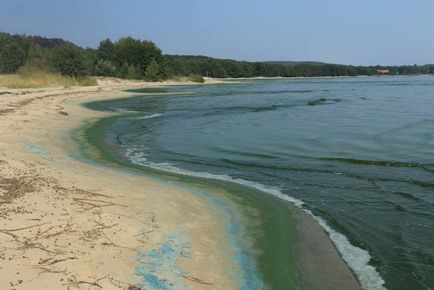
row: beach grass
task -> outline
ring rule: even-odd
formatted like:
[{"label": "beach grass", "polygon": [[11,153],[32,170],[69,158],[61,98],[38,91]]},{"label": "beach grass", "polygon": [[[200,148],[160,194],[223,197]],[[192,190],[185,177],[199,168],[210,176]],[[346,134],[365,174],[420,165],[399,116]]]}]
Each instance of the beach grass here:
[{"label": "beach grass", "polygon": [[0,75],[0,87],[3,87],[13,89],[32,88],[55,87],[89,86],[93,86],[97,85],[97,81],[95,77],[73,77],[60,75],[60,74],[42,70],[21,70],[16,74]]}]

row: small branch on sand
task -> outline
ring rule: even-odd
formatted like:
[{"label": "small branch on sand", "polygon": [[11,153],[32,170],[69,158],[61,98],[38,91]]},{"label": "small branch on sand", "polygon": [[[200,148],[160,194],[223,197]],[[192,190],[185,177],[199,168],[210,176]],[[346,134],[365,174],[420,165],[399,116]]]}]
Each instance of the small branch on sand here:
[{"label": "small branch on sand", "polygon": [[39,272],[39,275],[46,273],[54,273],[56,274],[65,273],[68,271],[66,270],[55,270],[48,268],[44,267],[40,267],[40,269],[43,271]]},{"label": "small branch on sand", "polygon": [[83,284],[95,286],[102,289],[103,287],[97,283],[96,282],[82,281],[84,280],[77,281],[76,277],[74,276],[73,275],[73,279],[68,279],[71,281],[68,283],[62,285],[67,286],[69,290],[69,286],[74,286],[76,288],[80,288],[80,284]]},{"label": "small branch on sand", "polygon": [[47,239],[55,236],[57,236],[65,233],[69,233],[76,232],[76,230],[68,229],[68,228],[61,231],[47,235],[47,236],[41,238]]},{"label": "small branch on sand", "polygon": [[24,245],[18,248],[18,249],[22,250],[27,249],[32,249],[30,248],[37,249],[44,251],[48,253],[57,255],[62,254],[62,251],[53,251],[48,249],[41,244],[39,243],[30,242],[28,241],[30,240],[26,239],[23,244]]},{"label": "small branch on sand", "polygon": [[66,257],[68,258],[60,259],[54,259],[53,261],[53,258],[49,258],[44,260],[38,263],[41,264],[52,265],[69,260],[74,260],[79,258],[75,257]]},{"label": "small branch on sand", "polygon": [[94,207],[113,206],[118,206],[127,208],[128,206],[121,204],[110,202],[102,200],[93,199],[79,198],[73,198],[74,201],[84,204],[93,206]]},{"label": "small branch on sand", "polygon": [[109,276],[111,275],[107,275],[103,277],[96,280],[96,282],[99,282],[106,279],[114,286],[118,288],[126,289],[126,288],[130,286],[130,284],[129,283],[118,280],[113,277]]},{"label": "small branch on sand", "polygon": [[12,238],[18,238],[18,236],[9,232],[4,230],[0,230],[0,234],[1,233],[14,237]]},{"label": "small branch on sand", "polygon": [[91,196],[99,196],[107,198],[113,198],[113,196],[103,194],[89,191],[80,189],[75,189],[72,191],[76,194],[86,195]]},{"label": "small branch on sand", "polygon": [[12,232],[19,231],[32,228],[45,225],[49,223],[50,222],[45,222],[47,223],[43,223],[30,226],[20,228],[12,229],[0,229],[0,232]]},{"label": "small branch on sand", "polygon": [[109,229],[113,227],[119,225],[116,223],[108,226],[102,223],[97,221],[98,220],[94,220],[95,223],[101,227],[97,229],[101,230],[104,229]]},{"label": "small branch on sand", "polygon": [[201,284],[206,285],[213,285],[213,283],[206,282],[198,278],[188,275],[182,275],[183,278],[192,282]]},{"label": "small branch on sand", "polygon": [[132,250],[133,251],[137,251],[137,249],[129,247],[121,246],[116,244],[110,239],[108,237],[101,229],[101,232],[106,239],[110,242],[110,245],[121,248],[126,249]]}]

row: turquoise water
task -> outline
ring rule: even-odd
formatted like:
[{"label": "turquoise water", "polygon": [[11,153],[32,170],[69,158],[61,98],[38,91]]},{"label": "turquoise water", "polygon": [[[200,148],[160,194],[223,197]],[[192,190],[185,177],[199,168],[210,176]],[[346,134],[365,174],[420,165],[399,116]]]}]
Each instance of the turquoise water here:
[{"label": "turquoise water", "polygon": [[198,86],[173,86],[152,91],[155,95],[141,95],[138,89],[136,98],[90,103],[91,108],[123,113],[107,128],[104,137],[124,159],[136,164],[189,174],[233,181],[260,188],[291,201],[311,212],[323,225],[346,261],[350,265],[365,289],[382,289],[382,285],[388,289],[434,289],[434,78],[426,76],[415,77],[386,77],[290,79],[243,81],[238,83]]}]

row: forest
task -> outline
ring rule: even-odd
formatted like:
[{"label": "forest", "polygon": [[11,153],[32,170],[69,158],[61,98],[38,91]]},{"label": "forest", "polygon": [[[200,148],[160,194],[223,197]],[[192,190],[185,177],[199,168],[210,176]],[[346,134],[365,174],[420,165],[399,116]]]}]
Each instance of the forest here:
[{"label": "forest", "polygon": [[53,72],[72,77],[103,76],[154,81],[186,76],[201,81],[203,77],[229,78],[272,77],[307,77],[330,76],[350,76],[391,74],[395,75],[428,74],[434,74],[434,65],[378,66],[358,66],[322,63],[318,62],[288,62],[284,61],[266,62],[252,62],[213,58],[204,56],[167,55],[151,41],[126,37],[113,41],[109,39],[102,40],[97,48],[83,48],[63,39],[56,39],[37,36],[13,35],[6,33],[0,33],[0,74],[11,74],[16,73],[23,69],[33,69]]}]

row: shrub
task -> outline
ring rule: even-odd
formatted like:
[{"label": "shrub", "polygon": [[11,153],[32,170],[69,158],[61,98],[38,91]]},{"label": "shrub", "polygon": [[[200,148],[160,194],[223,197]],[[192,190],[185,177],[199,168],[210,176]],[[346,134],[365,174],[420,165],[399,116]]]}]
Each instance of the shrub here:
[{"label": "shrub", "polygon": [[158,63],[157,61],[153,60],[152,61],[148,66],[146,70],[145,75],[146,80],[151,81],[157,81],[161,80],[161,67]]},{"label": "shrub", "polygon": [[107,60],[98,60],[95,66],[95,74],[98,76],[115,76],[116,74],[116,68],[114,64],[111,61]]},{"label": "shrub", "polygon": [[127,75],[127,79],[137,79],[135,80],[143,79],[144,75],[143,71],[138,67],[134,65],[130,65],[128,66]]},{"label": "shrub", "polygon": [[190,80],[190,81],[198,83],[204,83],[205,81],[204,77],[200,75],[195,74],[191,74],[189,78]]},{"label": "shrub", "polygon": [[36,59],[29,60],[22,66],[18,69],[17,73],[20,75],[29,75],[36,74],[42,72],[48,72],[49,70],[46,64],[43,59],[38,58],[34,58]]}]

